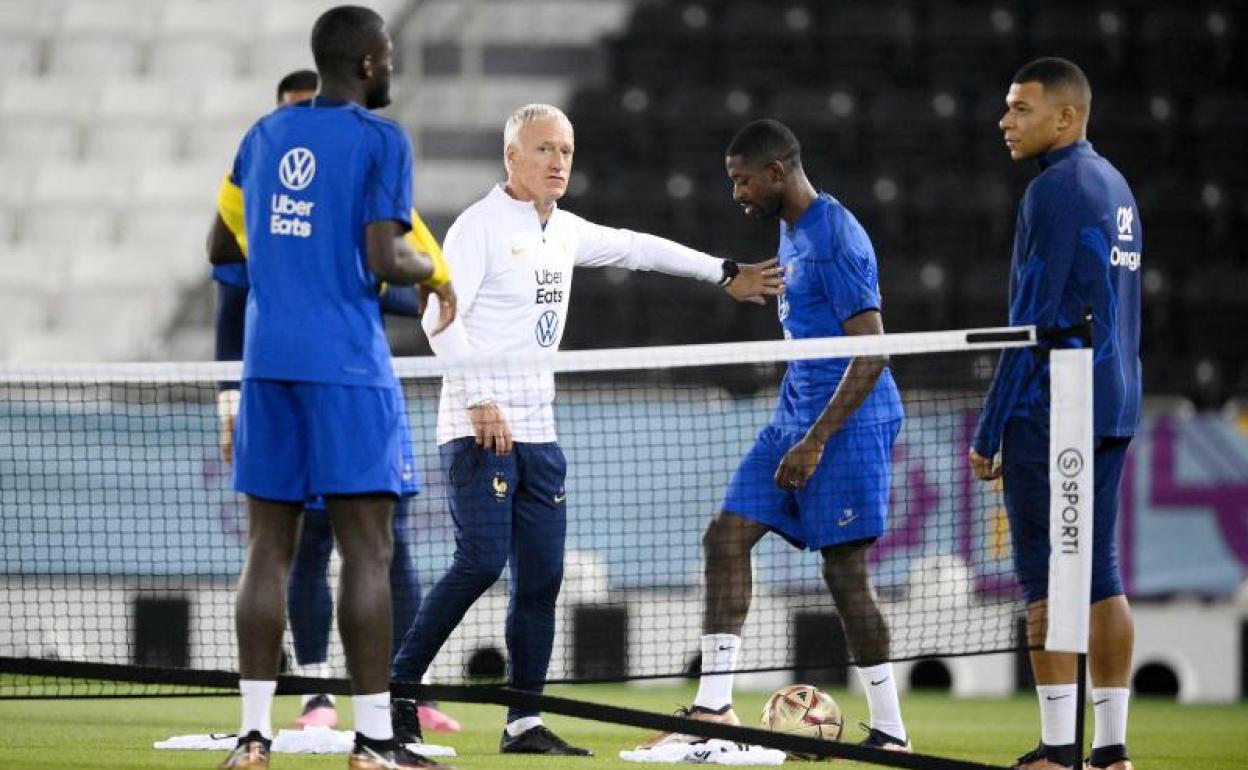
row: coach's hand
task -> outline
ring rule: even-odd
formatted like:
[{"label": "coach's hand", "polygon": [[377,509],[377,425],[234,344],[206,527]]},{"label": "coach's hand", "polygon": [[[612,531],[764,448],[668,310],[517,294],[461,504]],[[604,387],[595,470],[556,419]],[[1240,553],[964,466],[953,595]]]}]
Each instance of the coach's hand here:
[{"label": "coach's hand", "polygon": [[765,304],[767,297],[780,295],[784,290],[784,283],[781,268],[777,267],[777,257],[755,264],[739,263],[740,271],[724,288],[736,301]]},{"label": "coach's hand", "polygon": [[512,435],[510,428],[497,404],[493,400],[467,408],[473,427],[477,444],[488,449],[493,449],[497,455],[504,456],[510,454],[512,447]]},{"label": "coach's hand", "polygon": [[437,296],[439,305],[439,319],[437,327],[431,332],[430,336],[436,336],[446,329],[455,319],[457,314],[457,296],[451,282],[448,281],[434,288],[421,284],[419,288],[420,298],[420,311],[424,314],[429,297],[432,293]]},{"label": "coach's hand", "polygon": [[969,451],[969,460],[973,471],[977,478],[983,481],[993,480],[1001,477],[1002,473],[1002,469],[1000,465],[995,463],[993,458],[989,458],[979,454],[973,447]]},{"label": "coach's hand", "polygon": [[804,487],[817,468],[824,449],[823,443],[807,435],[791,448],[784,456],[774,476],[775,483],[780,489],[791,490]]}]

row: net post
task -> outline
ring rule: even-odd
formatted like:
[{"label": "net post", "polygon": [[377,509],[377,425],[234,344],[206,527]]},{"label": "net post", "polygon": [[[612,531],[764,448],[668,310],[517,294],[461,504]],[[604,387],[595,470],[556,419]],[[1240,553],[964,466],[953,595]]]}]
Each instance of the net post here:
[{"label": "net post", "polygon": [[1075,744],[1078,757],[1082,757],[1085,743],[1085,721],[1092,556],[1094,474],[1092,313],[1085,307],[1081,324],[1055,331],[1049,339],[1060,337],[1081,342],[1081,348],[1050,349],[1050,445],[1049,449],[1050,535],[1049,595],[1045,650],[1076,653],[1076,676]]}]

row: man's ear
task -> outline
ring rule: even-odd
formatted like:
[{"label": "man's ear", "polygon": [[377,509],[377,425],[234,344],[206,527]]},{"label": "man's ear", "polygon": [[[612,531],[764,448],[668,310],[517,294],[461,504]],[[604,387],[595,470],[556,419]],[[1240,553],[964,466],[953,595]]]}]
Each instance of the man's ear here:
[{"label": "man's ear", "polygon": [[1067,104],[1060,107],[1058,122],[1058,129],[1064,131],[1077,124],[1079,117],[1078,109],[1073,105]]},{"label": "man's ear", "polygon": [[369,54],[364,56],[360,63],[360,73],[363,79],[370,80],[373,78],[374,69],[373,58],[371,54]]},{"label": "man's ear", "polygon": [[779,160],[774,160],[767,163],[766,168],[769,179],[773,182],[783,182],[787,175],[787,170],[783,162]]}]

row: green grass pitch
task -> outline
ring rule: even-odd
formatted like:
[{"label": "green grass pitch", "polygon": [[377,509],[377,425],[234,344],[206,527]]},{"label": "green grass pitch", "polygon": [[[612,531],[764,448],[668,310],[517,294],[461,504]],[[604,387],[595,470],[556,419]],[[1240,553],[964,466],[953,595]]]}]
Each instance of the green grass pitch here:
[{"label": "green grass pitch", "polygon": [[[157,751],[151,743],[174,735],[235,730],[239,707],[235,697],[211,698],[86,699],[0,701],[0,769],[13,770],[132,768],[213,768],[223,754],[198,751]],[[1038,741],[1038,717],[1034,696],[1022,695],[1006,700],[961,700],[942,693],[911,692],[903,696],[903,711],[917,751],[1005,766]],[[1128,741],[1138,770],[1237,770],[1248,766],[1248,702],[1232,706],[1181,706],[1169,700],[1142,698],[1133,701]],[[647,731],[551,715],[545,721],[571,742],[592,748],[597,756],[589,759],[499,756],[496,749],[504,712],[502,707],[446,703],[444,708],[466,725],[459,735],[431,734],[426,739],[453,746],[460,755],[450,763],[467,770],[583,767],[587,770],[638,769],[637,765],[618,760],[618,750],[631,747],[648,735]],[[583,686],[551,688],[552,694],[667,713],[692,699],[692,685],[667,686]],[[273,770],[297,770],[345,766],[345,756],[306,756],[275,754]],[[830,689],[846,713],[846,740],[859,740],[858,721],[865,721],[866,707],[860,695]],[[755,721],[767,692],[738,692],[736,707],[743,720]],[[279,697],[274,708],[275,726],[286,724],[298,713],[298,697]],[[339,710],[345,724],[350,725],[349,704]],[[852,763],[836,762],[835,767],[866,767]]]}]

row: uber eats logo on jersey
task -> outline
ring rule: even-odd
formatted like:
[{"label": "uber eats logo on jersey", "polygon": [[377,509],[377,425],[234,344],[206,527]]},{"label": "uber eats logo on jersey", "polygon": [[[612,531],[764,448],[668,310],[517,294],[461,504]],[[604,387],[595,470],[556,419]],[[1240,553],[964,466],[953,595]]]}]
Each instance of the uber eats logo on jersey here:
[{"label": "uber eats logo on jersey", "polygon": [[[299,199],[283,193],[271,196],[270,234],[306,238],[312,235],[312,225],[308,219],[312,213],[315,202]],[[296,147],[286,152],[279,161],[278,172],[279,180],[283,186],[292,191],[304,190],[312,181],[316,172],[316,159],[311,151],[303,147]]]},{"label": "uber eats logo on jersey", "polygon": [[535,304],[556,304],[562,302],[564,298],[564,293],[562,288],[563,280],[562,271],[554,271],[545,268],[538,270],[534,270],[536,285]]}]

